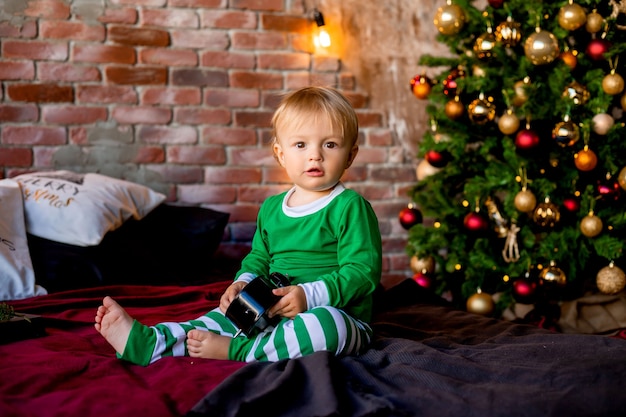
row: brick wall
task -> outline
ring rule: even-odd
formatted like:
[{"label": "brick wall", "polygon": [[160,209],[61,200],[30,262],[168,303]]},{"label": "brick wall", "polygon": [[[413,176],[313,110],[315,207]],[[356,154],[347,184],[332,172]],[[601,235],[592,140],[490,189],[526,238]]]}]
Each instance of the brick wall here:
[{"label": "brick wall", "polygon": [[4,0],[0,14],[0,177],[11,177],[27,171],[59,169],[95,172],[142,183],[170,196],[168,201],[205,206],[232,214],[220,249],[221,255],[241,258],[248,250],[259,205],[266,197],[290,187],[280,167],[275,163],[268,146],[270,118],[280,92],[311,84],[322,84],[340,88],[353,102],[360,120],[360,153],[343,180],[370,200],[379,217],[385,250],[384,269],[386,284],[411,275],[405,250],[406,232],[399,225],[397,212],[407,204],[406,191],[415,179],[412,166],[398,162],[397,140],[382,109],[371,108],[369,95],[337,54],[320,54],[312,49],[310,16],[304,2],[276,0],[73,0]]}]

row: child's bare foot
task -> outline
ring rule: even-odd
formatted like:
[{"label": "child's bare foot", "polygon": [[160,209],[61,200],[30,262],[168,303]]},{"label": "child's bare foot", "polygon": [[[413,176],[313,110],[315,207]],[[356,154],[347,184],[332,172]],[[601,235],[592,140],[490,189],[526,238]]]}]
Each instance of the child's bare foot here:
[{"label": "child's bare foot", "polygon": [[187,348],[189,356],[198,358],[213,359],[228,359],[228,352],[231,339],[230,337],[216,334],[208,331],[199,330],[192,330],[187,333]]},{"label": "child's bare foot", "polygon": [[134,320],[119,304],[107,295],[103,300],[103,304],[97,309],[94,327],[111,345],[120,355],[123,354]]}]

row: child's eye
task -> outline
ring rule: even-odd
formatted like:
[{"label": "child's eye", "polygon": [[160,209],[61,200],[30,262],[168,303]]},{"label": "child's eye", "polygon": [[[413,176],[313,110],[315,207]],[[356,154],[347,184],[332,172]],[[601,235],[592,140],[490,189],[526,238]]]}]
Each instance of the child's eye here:
[{"label": "child's eye", "polygon": [[328,148],[332,149],[338,146],[337,145],[335,142],[328,142],[324,145]]},{"label": "child's eye", "polygon": [[301,149],[305,148],[305,146],[304,142],[297,142],[293,145],[297,148]]}]

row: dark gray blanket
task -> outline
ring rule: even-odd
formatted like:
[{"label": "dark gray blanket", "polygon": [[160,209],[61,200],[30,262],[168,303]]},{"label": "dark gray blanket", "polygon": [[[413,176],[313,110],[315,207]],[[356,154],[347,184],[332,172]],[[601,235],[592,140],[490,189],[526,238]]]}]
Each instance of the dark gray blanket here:
[{"label": "dark gray blanket", "polygon": [[[363,356],[337,358],[325,352],[320,352],[307,357],[270,363],[253,363],[242,368],[205,396],[187,416],[257,416],[261,415],[302,417],[317,416],[437,416],[626,416],[626,340],[604,336],[561,334],[535,327],[486,318],[429,302],[395,307],[390,304],[377,313],[373,323],[377,339]],[[419,291],[405,284],[401,298],[411,293],[420,300]]]}]

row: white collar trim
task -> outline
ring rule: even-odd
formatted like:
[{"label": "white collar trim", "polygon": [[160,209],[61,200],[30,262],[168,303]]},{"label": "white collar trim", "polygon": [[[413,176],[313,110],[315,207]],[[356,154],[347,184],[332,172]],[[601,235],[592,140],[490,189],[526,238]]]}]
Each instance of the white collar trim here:
[{"label": "white collar trim", "polygon": [[289,217],[303,217],[318,212],[327,206],[332,200],[346,189],[342,183],[338,183],[331,193],[312,202],[301,206],[293,207],[288,206],[287,203],[290,197],[295,191],[295,187],[291,188],[284,197],[282,204],[282,209],[284,214]]}]

